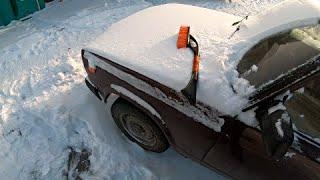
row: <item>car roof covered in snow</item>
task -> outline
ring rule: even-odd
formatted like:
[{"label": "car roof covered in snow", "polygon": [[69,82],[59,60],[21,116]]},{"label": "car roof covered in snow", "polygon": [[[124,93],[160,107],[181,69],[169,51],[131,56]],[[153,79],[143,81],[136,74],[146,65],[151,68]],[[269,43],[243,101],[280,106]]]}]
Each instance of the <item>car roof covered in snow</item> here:
[{"label": "car roof covered in snow", "polygon": [[178,50],[176,46],[177,36],[180,25],[191,25],[191,34],[199,33],[216,35],[216,37],[225,39],[234,30],[230,26],[233,22],[239,20],[240,18],[232,15],[204,8],[186,5],[176,4],[166,4],[145,9],[126,18],[112,25],[109,30],[89,45],[87,49],[134,70],[171,87],[177,90],[182,89],[188,82],[192,65],[193,53],[188,49],[182,49]]},{"label": "car roof covered in snow", "polygon": [[136,71],[167,86],[179,91],[186,86],[190,78],[193,60],[193,55],[190,49],[176,49],[177,35],[180,25],[191,25],[191,33],[199,42],[201,58],[200,69],[200,75],[197,96],[198,100],[211,106],[226,114],[238,114],[247,103],[247,95],[255,90],[250,86],[246,80],[239,78],[236,69],[238,62],[248,49],[261,40],[273,34],[293,28],[313,24],[317,24],[320,16],[320,6],[318,0],[286,0],[270,10],[254,16],[249,16],[248,20],[244,20],[240,25],[240,31],[235,33],[233,37],[229,38],[238,26],[232,26],[233,23],[243,18],[218,11],[193,6],[177,4],[169,4],[148,8],[132,15],[114,24],[102,35],[90,44],[86,49],[87,50],[97,54]]},{"label": "car roof covered in snow", "polygon": [[286,0],[276,5],[267,11],[266,11],[254,16],[250,16],[247,21],[244,21],[243,26],[238,35],[248,39],[256,37],[258,39],[264,38],[269,36],[278,32],[284,31],[293,27],[306,26],[311,24],[318,23],[320,19],[320,2],[317,0]]}]

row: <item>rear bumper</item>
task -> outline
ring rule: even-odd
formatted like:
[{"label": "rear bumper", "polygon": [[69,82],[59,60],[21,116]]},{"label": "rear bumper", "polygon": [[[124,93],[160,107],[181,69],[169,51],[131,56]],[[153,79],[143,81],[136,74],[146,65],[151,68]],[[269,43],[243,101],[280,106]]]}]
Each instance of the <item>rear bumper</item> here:
[{"label": "rear bumper", "polygon": [[87,86],[94,95],[100,100],[102,100],[102,96],[101,98],[99,91],[90,81],[90,79],[89,81],[86,77],[85,80],[85,82]]}]

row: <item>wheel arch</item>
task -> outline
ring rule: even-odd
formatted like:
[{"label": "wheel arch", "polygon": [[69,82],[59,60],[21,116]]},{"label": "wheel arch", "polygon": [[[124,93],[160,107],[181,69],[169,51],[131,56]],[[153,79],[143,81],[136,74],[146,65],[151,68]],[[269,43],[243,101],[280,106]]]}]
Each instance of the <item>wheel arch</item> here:
[{"label": "wheel arch", "polygon": [[[113,92],[108,96],[106,98],[106,104],[108,104],[108,108],[110,108],[110,113],[111,111],[112,105],[120,101],[124,101],[128,103],[138,109],[149,117],[155,124],[160,130],[166,138],[169,144],[173,146],[173,139],[170,134],[171,134],[169,130],[166,125],[165,121],[161,118],[160,114],[151,105],[141,98],[135,95],[134,93],[130,94],[131,97],[122,92],[120,92],[112,88]],[[160,115],[155,115],[153,111],[151,113],[152,109]],[[137,98],[139,98],[140,103],[136,102]],[[121,87],[124,89],[126,88]]]}]

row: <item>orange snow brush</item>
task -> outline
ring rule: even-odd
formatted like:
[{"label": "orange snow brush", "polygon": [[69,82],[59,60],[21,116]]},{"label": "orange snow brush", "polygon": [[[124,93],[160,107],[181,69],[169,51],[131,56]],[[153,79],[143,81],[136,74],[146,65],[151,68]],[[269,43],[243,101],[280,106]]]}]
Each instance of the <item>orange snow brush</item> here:
[{"label": "orange snow brush", "polygon": [[191,104],[195,104],[196,102],[196,95],[197,85],[199,74],[199,70],[200,58],[198,42],[196,40],[191,34],[190,36],[190,27],[188,26],[181,26],[179,32],[177,42],[177,47],[178,49],[183,48],[189,48],[193,51],[194,55],[193,65],[191,78],[188,84],[185,88],[180,91],[187,97]]},{"label": "orange snow brush", "polygon": [[177,47],[178,49],[182,48],[186,48],[188,44],[189,38],[189,33],[190,27],[188,26],[181,26],[179,32],[177,42]]}]

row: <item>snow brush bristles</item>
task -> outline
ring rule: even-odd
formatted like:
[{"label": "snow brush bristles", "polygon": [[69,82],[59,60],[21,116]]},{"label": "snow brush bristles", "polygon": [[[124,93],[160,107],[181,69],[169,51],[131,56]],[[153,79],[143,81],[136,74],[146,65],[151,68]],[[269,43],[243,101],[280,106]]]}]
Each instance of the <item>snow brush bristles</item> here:
[{"label": "snow brush bristles", "polygon": [[195,38],[191,35],[190,34],[190,27],[188,26],[181,26],[179,32],[177,42],[177,47],[178,49],[183,48],[189,48],[193,51],[194,55],[194,57],[192,71],[191,77],[189,82],[187,86],[183,89],[181,91],[188,99],[191,104],[196,104],[196,97],[197,85],[199,74],[199,68],[200,60],[199,49],[198,44]]},{"label": "snow brush bristles", "polygon": [[189,40],[189,31],[190,27],[188,26],[181,26],[179,32],[177,42],[177,47],[178,49],[182,48],[186,48],[188,44]]}]

